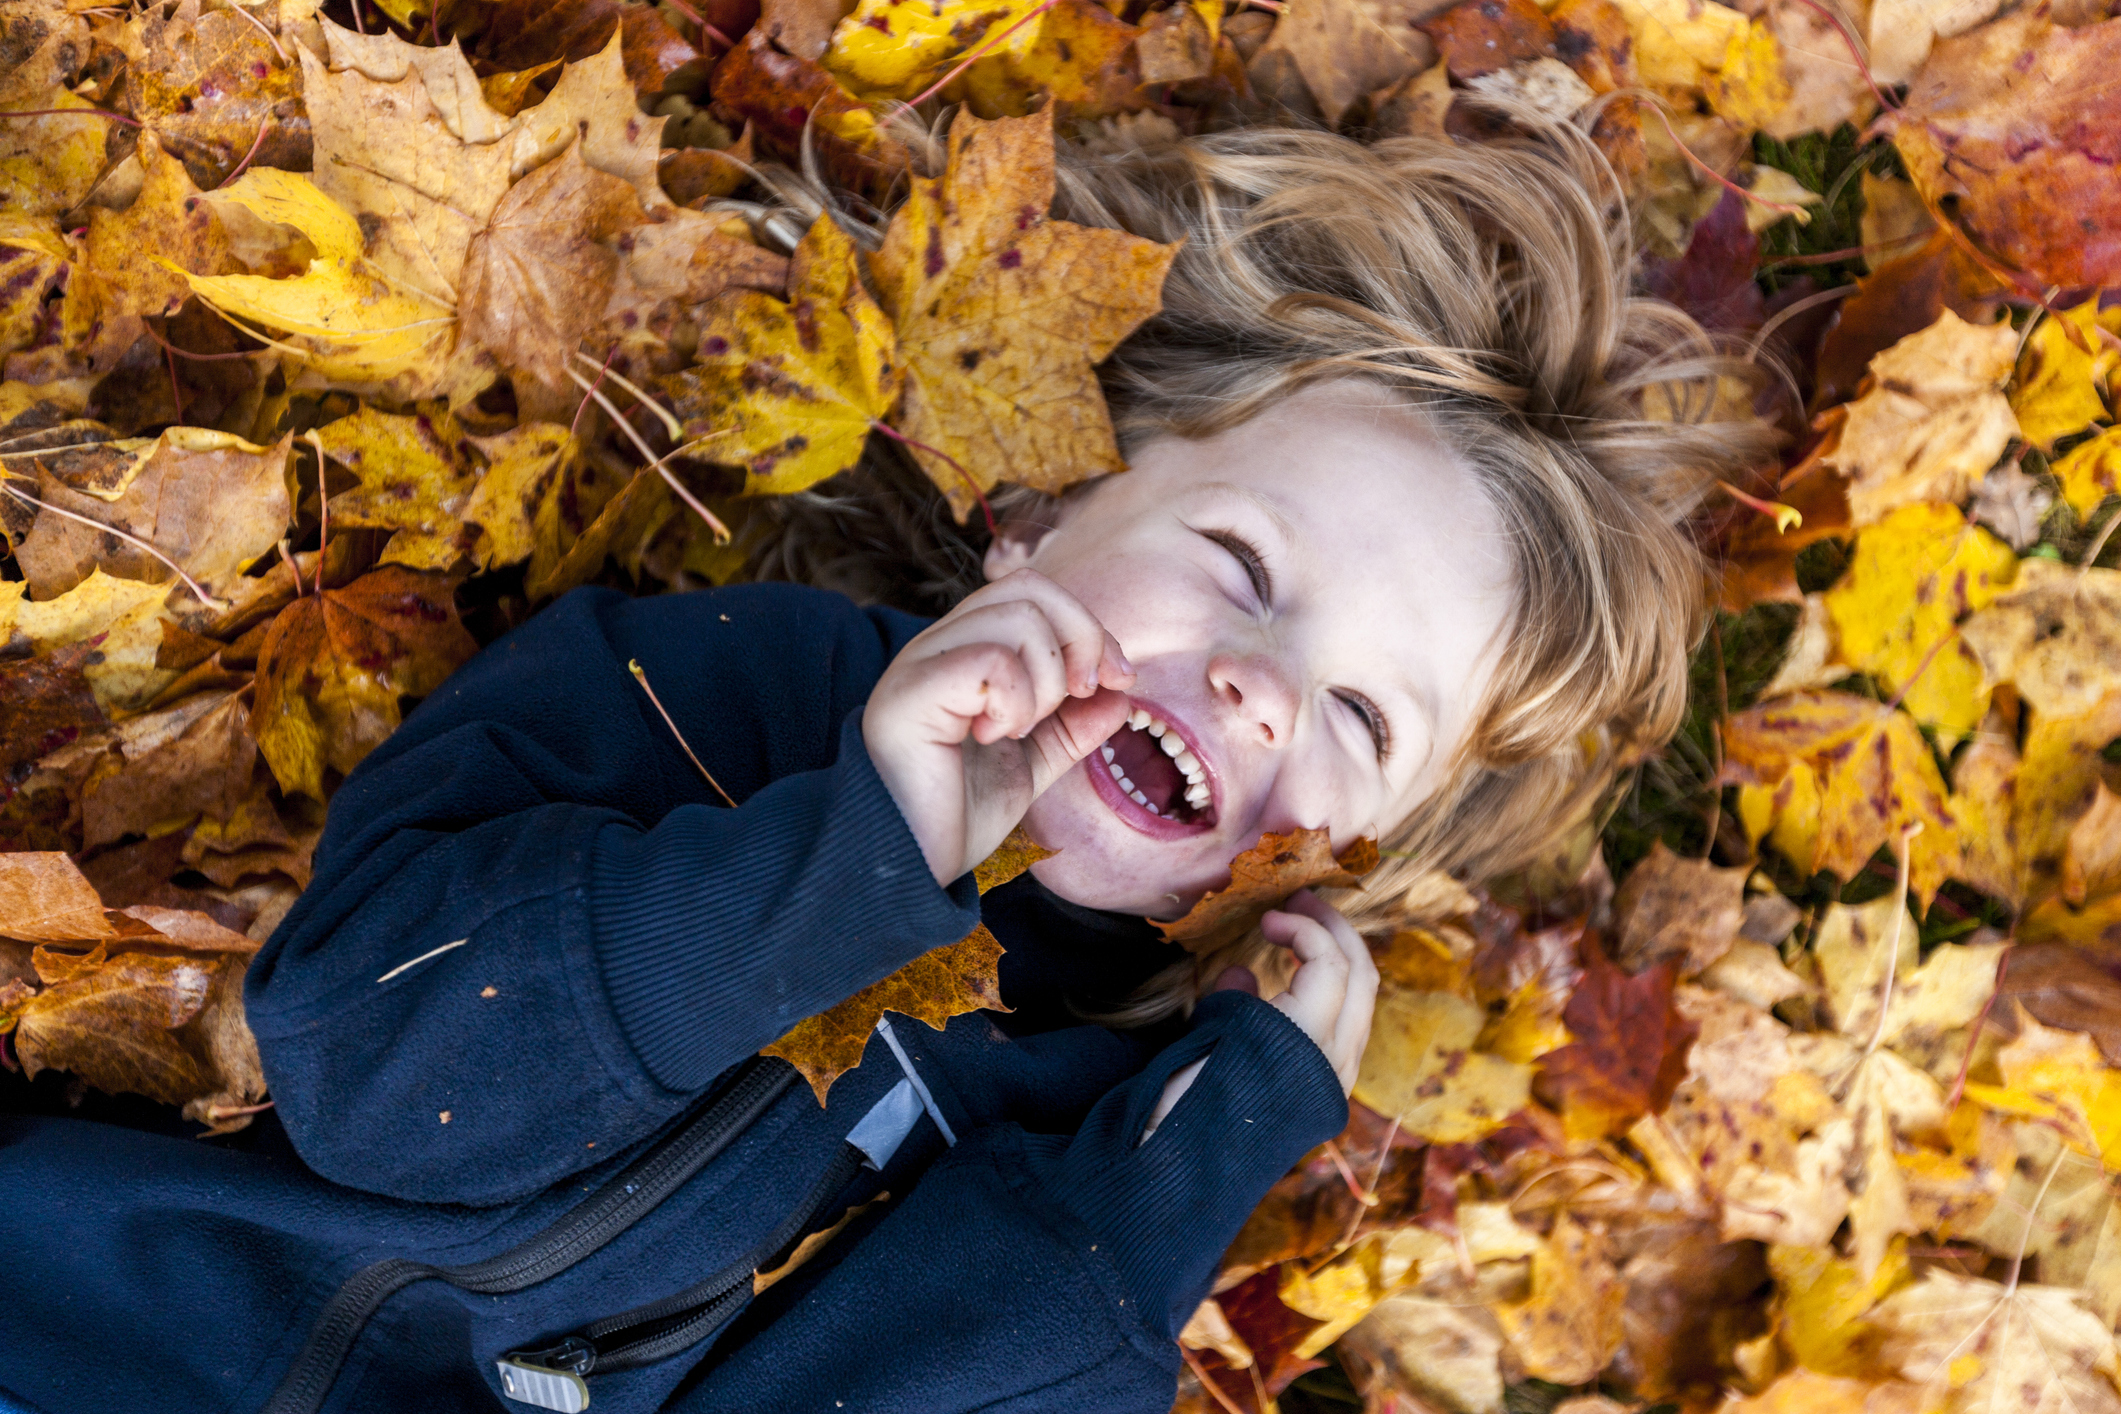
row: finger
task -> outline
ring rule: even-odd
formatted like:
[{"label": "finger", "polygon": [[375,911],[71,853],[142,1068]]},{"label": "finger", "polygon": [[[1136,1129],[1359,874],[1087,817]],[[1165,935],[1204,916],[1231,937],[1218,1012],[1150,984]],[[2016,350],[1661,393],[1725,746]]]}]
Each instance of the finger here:
[{"label": "finger", "polygon": [[1029,765],[1034,799],[1120,729],[1131,706],[1125,695],[1101,689],[1089,699],[1064,699],[1057,710],[1037,724],[1026,743],[1026,759]]},{"label": "finger", "polygon": [[969,734],[983,745],[1036,724],[1036,705],[1031,682],[1019,655],[1001,644],[968,644],[912,666],[903,685],[909,699],[919,704],[922,729],[932,741],[953,745]]},{"label": "finger", "polygon": [[1119,689],[1132,685],[1137,672],[1122,650],[1117,639],[1107,631],[1098,671],[1098,681],[1103,687]]},{"label": "finger", "polygon": [[1275,1000],[1291,1017],[1324,1048],[1331,1044],[1346,992],[1349,969],[1349,960],[1325,927],[1315,920],[1296,913],[1270,912],[1261,919],[1262,933],[1271,941],[1291,948],[1300,962],[1286,992]]},{"label": "finger", "polygon": [[1349,961],[1351,985],[1366,981],[1373,991],[1377,978],[1374,959],[1365,940],[1340,912],[1309,889],[1296,891],[1284,905],[1284,909],[1301,914],[1316,921],[1326,928]]},{"label": "finger", "polygon": [[1022,727],[1026,730],[1071,694],[1065,655],[1058,634],[1041,604],[1026,598],[989,603],[955,616],[937,628],[924,646],[929,654],[939,654],[976,643],[999,644],[1017,652],[1031,683],[1038,710]]},{"label": "finger", "polygon": [[1131,670],[1118,646],[1102,625],[1077,598],[1054,581],[1031,569],[1019,570],[990,587],[999,595],[1019,595],[1036,604],[1052,627],[1064,661],[1068,695],[1088,698],[1099,686],[1121,686],[1121,682],[1104,680],[1109,667],[1117,677],[1132,678]]},{"label": "finger", "polygon": [[1241,991],[1256,997],[1261,993],[1257,977],[1249,968],[1239,965],[1233,965],[1225,968],[1209,990],[1213,992],[1226,991]]},{"label": "finger", "polygon": [[1379,981],[1375,961],[1365,941],[1341,913],[1310,890],[1300,890],[1284,906],[1321,924],[1347,960],[1348,968],[1343,995],[1331,1030],[1332,1044],[1327,1050],[1346,1080],[1351,1080],[1365,1047],[1372,1020]]}]

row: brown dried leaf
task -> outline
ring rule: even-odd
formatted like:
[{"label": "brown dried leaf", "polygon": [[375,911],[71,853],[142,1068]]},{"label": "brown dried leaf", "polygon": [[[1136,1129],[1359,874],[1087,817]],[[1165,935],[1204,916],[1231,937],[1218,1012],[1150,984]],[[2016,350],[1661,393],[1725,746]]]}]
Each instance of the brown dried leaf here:
[{"label": "brown dried leaf", "polygon": [[1642,1115],[1662,1112],[1687,1070],[1687,1054],[1700,1029],[1672,1005],[1678,965],[1669,961],[1630,978],[1593,945],[1584,948],[1586,970],[1562,1015],[1574,1042],[1542,1057],[1539,1089],[1555,1096],[1571,1138],[1595,1138],[1625,1129]]},{"label": "brown dried leaf", "polygon": [[1375,841],[1359,838],[1337,857],[1332,854],[1329,836],[1325,830],[1301,829],[1285,834],[1264,833],[1258,842],[1231,862],[1232,882],[1223,889],[1206,892],[1180,920],[1158,923],[1165,941],[1180,943],[1193,953],[1207,952],[1237,939],[1256,925],[1261,915],[1280,906],[1294,891],[1311,887],[1352,887],[1379,862]]},{"label": "brown dried leaf", "polygon": [[1637,971],[1673,958],[1680,960],[1680,976],[1691,977],[1714,963],[1729,950],[1744,919],[1744,890],[1749,867],[1718,868],[1705,859],[1686,859],[1672,853],[1660,840],[1624,881],[1613,903],[1620,931],[1617,959],[1626,970]]},{"label": "brown dried leaf", "polygon": [[260,750],[284,789],[324,799],[323,774],[327,768],[347,772],[394,731],[401,720],[400,696],[425,696],[474,653],[477,645],[459,622],[453,600],[454,580],[386,565],[344,587],[300,598],[275,619],[260,654],[251,726]]}]

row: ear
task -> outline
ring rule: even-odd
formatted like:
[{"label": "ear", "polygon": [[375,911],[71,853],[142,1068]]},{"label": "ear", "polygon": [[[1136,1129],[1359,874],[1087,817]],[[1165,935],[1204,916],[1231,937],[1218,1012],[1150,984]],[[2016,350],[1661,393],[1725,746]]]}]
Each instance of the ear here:
[{"label": "ear", "polygon": [[1050,531],[1052,526],[1019,521],[1007,521],[1002,524],[991,541],[983,560],[983,577],[991,583],[1029,565],[1036,548]]}]

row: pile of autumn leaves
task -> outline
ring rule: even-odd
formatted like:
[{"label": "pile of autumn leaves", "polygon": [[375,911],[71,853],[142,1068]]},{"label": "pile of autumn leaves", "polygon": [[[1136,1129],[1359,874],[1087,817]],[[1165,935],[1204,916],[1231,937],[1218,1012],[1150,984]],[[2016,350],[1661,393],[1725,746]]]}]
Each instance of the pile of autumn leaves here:
[{"label": "pile of autumn leaves", "polygon": [[[480,638],[614,564],[642,587],[720,582],[739,567],[749,498],[805,490],[892,437],[965,515],[1002,481],[1051,489],[1120,464],[1091,366],[1155,308],[1169,248],[1049,219],[1054,128],[1095,144],[1293,117],[1363,133],[1483,138],[1482,93],[1578,114],[1630,186],[1656,285],[1722,331],[1817,359],[1811,431],[1720,532],[1728,611],[1801,606],[1776,681],[1721,723],[1712,839],[1730,868],[1657,848],[1614,888],[1594,853],[1551,896],[1511,906],[1434,877],[1398,901],[1405,925],[1375,941],[1385,985],[1349,1131],[1289,1174],[1247,1226],[1186,1337],[1181,1408],[1263,1410],[1330,1347],[1373,1410],[1634,1409],[2116,1410],[2121,1224],[2104,1166],[2121,1146],[2121,798],[2121,572],[2089,567],[2121,481],[2112,374],[2121,364],[2121,254],[2087,233],[2121,228],[2113,133],[2086,119],[2121,48],[2121,19],[1881,0],[1838,19],[1805,0],[1727,7],[1698,0],[1291,0],[1273,5],[781,0],[666,11],[618,0],[380,0],[330,23],[311,0],[122,10],[1,1],[0,166],[0,643],[0,1026],[14,1063],[165,1101],[222,1130],[269,1102],[239,1004],[244,963],[300,893],[331,789],[475,648]],[[1862,175],[1862,277],[1822,340],[1801,286],[1767,305],[1752,277],[1765,227],[1835,206],[1748,144],[1876,120],[1908,176]],[[823,1097],[885,1006],[936,1022],[993,998],[993,941],[975,934],[779,1042]],[[1191,923],[1225,933],[1302,881],[1363,866],[1295,837],[1268,839]],[[824,172],[895,209],[797,221],[752,173],[808,152]],[[1801,908],[1774,887],[1820,875],[1867,888]],[[1847,563],[1823,588],[1799,558],[1832,540]],[[919,132],[938,99],[967,108],[937,145]]]}]

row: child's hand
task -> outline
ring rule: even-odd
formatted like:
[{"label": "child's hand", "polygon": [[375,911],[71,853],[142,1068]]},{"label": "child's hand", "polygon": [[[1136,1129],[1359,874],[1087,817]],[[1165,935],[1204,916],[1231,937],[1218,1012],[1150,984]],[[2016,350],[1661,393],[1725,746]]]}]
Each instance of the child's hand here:
[{"label": "child's hand", "polygon": [[908,644],[879,680],[864,711],[863,737],[871,759],[914,834],[938,882],[946,885],[980,863],[1004,840],[1039,794],[1120,728],[1130,704],[1118,691],[1135,677],[1116,641],[1075,597],[1033,570],[1020,570],[976,592]]},{"label": "child's hand", "polygon": [[1342,915],[1307,889],[1293,894],[1283,910],[1267,913],[1259,925],[1269,941],[1291,948],[1300,964],[1287,990],[1270,1001],[1317,1043],[1338,1075],[1344,1094],[1352,1090],[1369,1034],[1379,977],[1367,945]]}]

